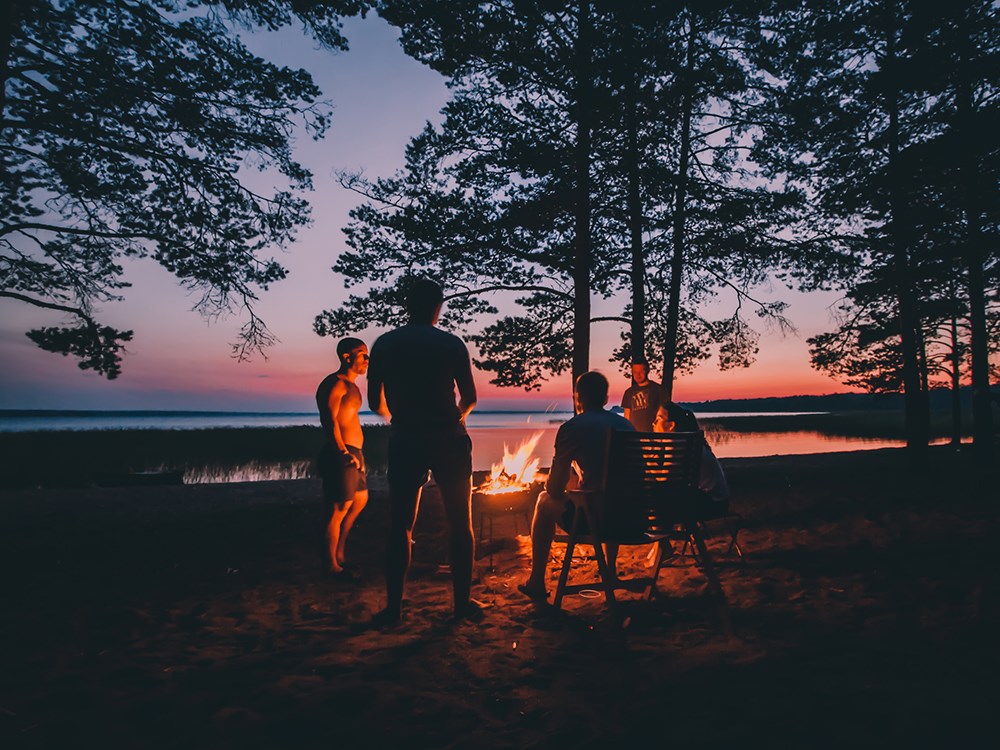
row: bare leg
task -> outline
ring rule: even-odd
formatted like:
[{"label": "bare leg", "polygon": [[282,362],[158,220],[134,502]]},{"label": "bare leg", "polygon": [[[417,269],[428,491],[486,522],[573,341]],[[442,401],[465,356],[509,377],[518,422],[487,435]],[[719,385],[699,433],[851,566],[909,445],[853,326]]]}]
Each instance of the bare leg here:
[{"label": "bare leg", "polygon": [[531,526],[532,556],[531,572],[524,586],[532,594],[545,595],[545,577],[551,545],[555,534],[557,520],[565,507],[565,503],[552,497],[547,491],[543,491],[537,500]]},{"label": "bare leg", "polygon": [[350,509],[351,503],[349,502],[344,504],[341,508],[334,507],[329,521],[327,527],[326,534],[329,570],[337,573],[342,572],[342,561],[338,555],[338,550],[341,544],[341,534],[342,524]]},{"label": "bare leg", "polygon": [[340,530],[339,540],[336,550],[336,560],[339,565],[343,566],[345,559],[345,548],[347,537],[357,518],[368,502],[368,490],[363,490],[356,493],[352,502],[348,504],[349,510],[343,520]]},{"label": "bare leg", "polygon": [[390,488],[391,513],[389,535],[387,542],[386,559],[386,579],[387,599],[386,614],[397,618],[400,613],[404,581],[411,559],[412,531],[418,509],[422,485],[411,489],[402,490]]},{"label": "bare leg", "polygon": [[453,580],[454,606],[456,613],[467,607],[469,603],[474,562],[474,537],[471,512],[471,476],[465,480],[440,487],[441,494],[449,526],[449,560]]}]

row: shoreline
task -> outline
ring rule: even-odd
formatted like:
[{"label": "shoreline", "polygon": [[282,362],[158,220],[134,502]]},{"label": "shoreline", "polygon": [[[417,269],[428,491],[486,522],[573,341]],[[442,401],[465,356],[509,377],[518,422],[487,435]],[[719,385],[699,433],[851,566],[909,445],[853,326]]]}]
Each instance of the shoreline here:
[{"label": "shoreline", "polygon": [[[237,469],[258,476],[295,476],[306,473],[322,442],[321,429],[315,426],[176,429],[131,429],[0,432],[0,451],[7,467],[0,479],[0,487],[77,486],[91,485],[101,476],[156,472],[179,473],[195,479],[212,479]],[[771,417],[738,416],[703,420],[701,425],[720,458],[728,458],[735,451],[726,444],[731,441],[739,452],[744,441],[761,443],[750,452],[759,455],[788,455],[814,451],[827,437],[844,444],[828,446],[838,452],[852,449],[851,442],[899,440],[902,433],[902,417],[875,412]],[[516,444],[536,430],[554,434],[559,424],[523,424],[483,428],[473,427],[476,469],[486,469],[503,455],[504,443]],[[375,471],[385,470],[389,429],[386,425],[365,425],[365,452],[367,464]],[[545,464],[551,457],[552,439],[539,444],[538,456]],[[947,421],[937,420],[933,434],[939,440],[948,434]]]}]

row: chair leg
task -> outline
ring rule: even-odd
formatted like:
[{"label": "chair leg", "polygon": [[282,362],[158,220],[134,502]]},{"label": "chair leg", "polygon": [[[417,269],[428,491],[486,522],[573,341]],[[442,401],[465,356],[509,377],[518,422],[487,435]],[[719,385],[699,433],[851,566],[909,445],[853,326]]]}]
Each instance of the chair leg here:
[{"label": "chair leg", "polygon": [[647,601],[653,599],[656,594],[656,586],[659,574],[665,559],[665,544],[661,541],[657,541],[655,547],[656,555],[650,582],[645,592],[644,597]]},{"label": "chair leg", "polygon": [[574,551],[576,544],[576,538],[580,511],[576,509],[572,522],[561,571],[553,602],[554,609],[560,610],[562,601],[564,595]]},{"label": "chair leg", "polygon": [[730,535],[730,543],[727,549],[726,556],[730,555],[735,551],[741,563],[746,566],[746,559],[738,541],[738,534],[742,527],[742,519],[739,515],[724,518],[727,531]]},{"label": "chair leg", "polygon": [[613,617],[616,621],[620,621],[616,597],[614,593],[617,575],[617,571],[612,572],[608,561],[605,555],[603,546],[600,541],[602,538],[594,519],[585,505],[583,509],[593,543],[599,574],[605,594],[607,606]]},{"label": "chair leg", "polygon": [[714,566],[700,530],[696,526],[691,533],[691,537],[701,559],[702,570],[709,582],[710,587],[716,596],[724,629],[728,636],[733,636],[734,632],[726,599]]},{"label": "chair leg", "polygon": [[696,566],[701,567],[701,561],[698,549],[694,542],[694,533],[689,530],[687,540],[686,538],[684,549],[689,550],[689,554]]}]

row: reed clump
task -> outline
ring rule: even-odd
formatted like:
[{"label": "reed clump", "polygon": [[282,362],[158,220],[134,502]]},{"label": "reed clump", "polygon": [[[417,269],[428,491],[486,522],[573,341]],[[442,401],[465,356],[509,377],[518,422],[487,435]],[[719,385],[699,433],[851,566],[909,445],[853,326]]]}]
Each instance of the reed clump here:
[{"label": "reed clump", "polygon": [[[0,487],[77,487],[93,485],[101,476],[154,472],[182,472],[187,478],[209,477],[243,467],[294,466],[298,474],[312,475],[312,465],[323,441],[321,428],[309,426],[250,428],[212,428],[185,430],[125,429],[0,433],[0,455],[5,466],[0,478]],[[388,435],[387,426],[366,426],[364,451],[369,470],[374,473],[385,472]],[[310,468],[303,471],[304,461]]]}]

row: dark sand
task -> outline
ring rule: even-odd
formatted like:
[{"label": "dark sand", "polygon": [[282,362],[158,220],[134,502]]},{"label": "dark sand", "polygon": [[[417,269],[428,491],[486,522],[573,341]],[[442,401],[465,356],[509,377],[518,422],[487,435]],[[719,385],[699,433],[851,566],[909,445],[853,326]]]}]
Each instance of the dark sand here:
[{"label": "dark sand", "polygon": [[[405,625],[387,632],[364,630],[363,624],[384,602],[380,565],[387,514],[384,481],[374,477],[372,502],[356,528],[349,552],[364,573],[359,585],[326,581],[317,574],[318,484],[313,480],[164,488],[7,491],[0,493],[0,566],[4,596],[0,636],[0,743],[5,747],[410,747],[693,747],[955,746],[964,740],[993,744],[1000,647],[997,474],[974,480],[963,457],[936,447],[924,476],[909,481],[901,450],[724,461],[747,527],[741,537],[750,563],[719,565],[737,636],[727,639],[701,574],[689,567],[669,568],[661,578],[661,597],[652,603],[628,602],[632,625],[621,635],[599,599],[570,597],[562,617],[537,609],[514,588],[527,572],[527,537],[516,535],[512,517],[497,522],[492,572],[482,543],[474,596],[489,607],[483,623],[449,624],[450,592],[438,499],[428,492],[418,522]],[[646,547],[623,554],[623,569],[640,571]]]}]

